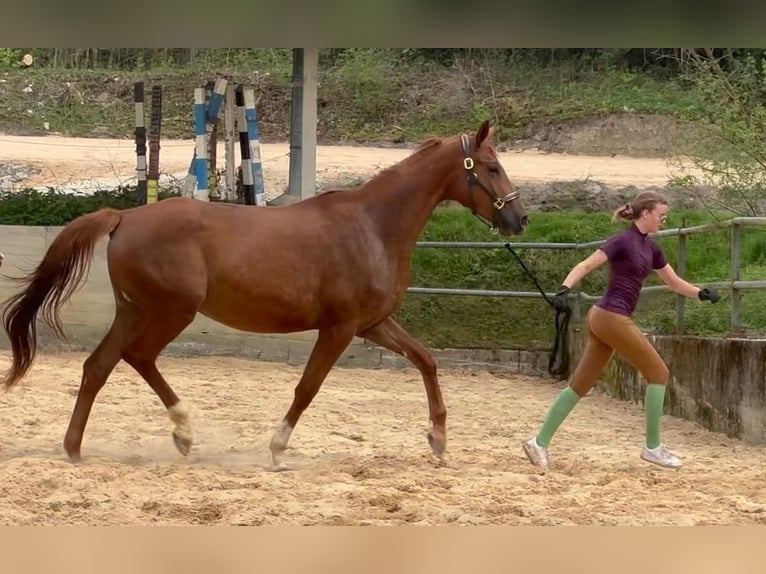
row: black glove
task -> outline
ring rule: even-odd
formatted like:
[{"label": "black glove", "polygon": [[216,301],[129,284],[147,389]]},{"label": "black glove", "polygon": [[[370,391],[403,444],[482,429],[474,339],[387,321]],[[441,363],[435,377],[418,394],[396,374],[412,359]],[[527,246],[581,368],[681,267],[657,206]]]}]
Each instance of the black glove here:
[{"label": "black glove", "polygon": [[552,300],[554,308],[558,311],[563,311],[568,309],[568,295],[570,291],[570,288],[565,286],[566,285],[561,285]]},{"label": "black glove", "polygon": [[708,301],[708,300],[712,303],[717,303],[720,299],[720,294],[716,290],[707,288],[702,288],[698,294],[698,298],[702,301]]}]

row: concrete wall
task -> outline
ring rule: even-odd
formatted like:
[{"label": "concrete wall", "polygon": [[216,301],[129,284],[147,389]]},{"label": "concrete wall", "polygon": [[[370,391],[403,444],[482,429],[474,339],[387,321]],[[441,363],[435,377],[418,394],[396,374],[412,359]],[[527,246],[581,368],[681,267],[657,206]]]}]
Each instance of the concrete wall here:
[{"label": "concrete wall", "polygon": [[[316,331],[310,331],[284,335],[252,334],[233,330],[198,314],[194,322],[167,348],[166,353],[178,355],[211,355],[234,356],[304,365],[316,339]],[[40,350],[92,350],[105,334],[113,318],[114,303],[106,265],[106,238],[98,244],[88,278],[61,313],[67,338],[64,342],[54,339],[43,325],[40,330]],[[6,276],[17,277],[33,270],[39,262],[53,239],[61,231],[62,227],[0,226],[0,249],[5,255],[0,282],[0,300],[4,300],[19,288]],[[546,372],[547,353],[519,350],[443,350],[433,349],[433,353],[440,367],[455,367],[474,368],[544,376]],[[377,368],[398,368],[411,365],[406,359],[356,337],[339,361],[337,365]],[[9,349],[9,343],[4,332],[0,331],[0,348]]]},{"label": "concrete wall", "polygon": [[[668,365],[670,372],[670,381],[666,396],[665,413],[694,421],[712,431],[721,432],[751,443],[766,444],[766,344],[765,340],[729,338],[704,338],[688,336],[663,336],[649,335],[650,340]],[[610,396],[643,404],[646,381],[636,370],[617,355],[607,367],[600,381],[600,388]],[[577,364],[584,348],[584,336],[579,330],[574,330],[571,338],[572,366]]]}]

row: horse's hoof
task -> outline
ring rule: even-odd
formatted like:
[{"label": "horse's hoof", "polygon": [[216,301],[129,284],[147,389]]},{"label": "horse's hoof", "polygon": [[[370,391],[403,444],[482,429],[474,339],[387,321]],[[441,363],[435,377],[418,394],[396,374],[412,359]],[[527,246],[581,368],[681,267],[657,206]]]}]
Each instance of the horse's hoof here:
[{"label": "horse's hoof", "polygon": [[286,463],[282,462],[278,462],[280,463],[273,463],[270,468],[269,470],[272,472],[283,472],[289,470],[289,468]]},{"label": "horse's hoof", "polygon": [[442,437],[436,437],[432,432],[427,433],[428,442],[434,454],[438,456],[442,456],[446,449],[446,440]]},{"label": "horse's hoof", "polygon": [[187,456],[191,449],[193,443],[191,439],[189,438],[182,437],[175,432],[172,432],[172,437],[175,445],[177,449],[183,456]]},{"label": "horse's hoof", "polygon": [[80,449],[79,445],[73,444],[67,444],[67,441],[65,441],[63,446],[65,451],[66,452],[70,462],[77,463],[81,461]]}]

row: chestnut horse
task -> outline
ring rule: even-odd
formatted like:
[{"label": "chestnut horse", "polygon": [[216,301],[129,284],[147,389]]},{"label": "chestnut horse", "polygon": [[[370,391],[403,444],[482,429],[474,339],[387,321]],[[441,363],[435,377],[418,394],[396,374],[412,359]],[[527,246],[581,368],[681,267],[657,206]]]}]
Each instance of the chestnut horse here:
[{"label": "chestnut horse", "polygon": [[84,431],[95,397],[120,359],[130,364],[159,396],[174,426],[172,435],[179,453],[187,455],[193,443],[188,412],[156,367],[157,357],[200,313],[229,327],[248,332],[277,333],[318,329],[317,340],[294,392],[293,401],[269,442],[274,468],[283,468],[283,452],[302,413],[309,406],[331,368],[356,335],[407,357],[421,373],[425,387],[432,426],[427,438],[434,453],[441,456],[446,446],[446,414],[432,354],[392,319],[405,295],[410,280],[412,251],[432,211],[443,200],[457,201],[504,235],[522,234],[528,221],[519,193],[514,190],[492,146],[493,131],[485,121],[475,134],[429,139],[408,157],[380,173],[359,188],[326,192],[289,206],[265,207],[209,203],[179,197],[122,211],[106,208],[74,219],[56,237],[36,269],[22,280],[25,287],[6,302],[2,322],[12,345],[13,359],[3,384],[8,389],[25,376],[34,359],[37,346],[37,316],[63,338],[60,310],[87,274],[96,242],[108,233],[107,263],[115,301],[115,315],[108,333],[84,363],[80,387],[63,444],[71,461],[79,461]]}]

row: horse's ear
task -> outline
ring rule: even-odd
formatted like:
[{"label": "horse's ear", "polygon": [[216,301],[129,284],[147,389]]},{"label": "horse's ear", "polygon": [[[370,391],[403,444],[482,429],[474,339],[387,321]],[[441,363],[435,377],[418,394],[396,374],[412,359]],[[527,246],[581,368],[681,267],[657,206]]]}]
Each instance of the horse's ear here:
[{"label": "horse's ear", "polygon": [[494,133],[494,127],[490,131],[489,120],[485,120],[481,125],[476,133],[475,146],[478,149],[481,145],[487,138],[489,136],[491,137]]}]

